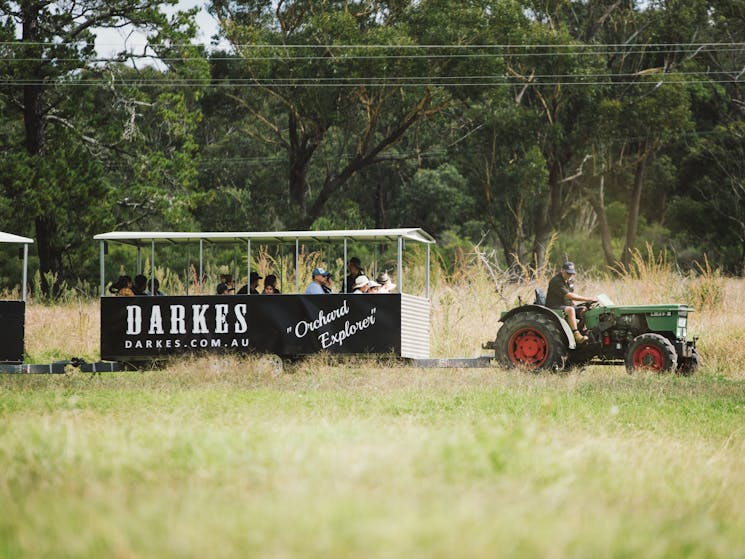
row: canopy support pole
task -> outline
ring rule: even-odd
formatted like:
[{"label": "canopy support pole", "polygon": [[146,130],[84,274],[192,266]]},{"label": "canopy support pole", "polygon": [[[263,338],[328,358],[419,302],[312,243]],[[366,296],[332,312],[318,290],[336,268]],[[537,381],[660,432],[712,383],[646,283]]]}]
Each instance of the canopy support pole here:
[{"label": "canopy support pole", "polygon": [[26,242],[23,246],[23,271],[22,294],[22,299],[25,303],[26,299],[27,293],[28,269],[27,271],[28,257],[28,245]]},{"label": "canopy support pole", "polygon": [[142,274],[142,261],[141,252],[141,248],[138,244],[137,248],[137,252],[136,265],[137,274]]},{"label": "canopy support pole", "polygon": [[348,252],[347,237],[344,237],[344,259],[342,275],[343,289],[343,293],[347,293],[346,268],[348,265]]},{"label": "canopy support pole", "polygon": [[151,281],[155,279],[155,240],[151,240],[151,268],[150,272],[151,272],[150,276],[151,284],[152,286],[155,282]]},{"label": "canopy support pole", "polygon": [[[105,241],[100,241],[100,297],[104,297],[105,283]],[[24,283],[24,289],[25,287],[25,281]]]},{"label": "canopy support pole", "polygon": [[246,294],[251,294],[250,282],[251,262],[251,241],[252,240],[248,239],[247,244],[247,277],[248,293]]},{"label": "canopy support pole", "polygon": [[231,277],[233,278],[234,284],[238,281],[237,254],[235,244],[232,248],[233,255],[233,259],[231,273]]},{"label": "canopy support pole", "polygon": [[295,243],[295,263],[296,285],[296,293],[300,293],[299,280],[300,282],[299,273],[299,240],[300,239],[296,238]]},{"label": "canopy support pole", "polygon": [[398,276],[399,292],[403,294],[403,276],[402,269],[403,261],[402,257],[403,249],[403,239],[400,235],[398,238],[398,251],[397,258],[398,272]]},{"label": "canopy support pole", "polygon": [[203,294],[203,239],[200,239],[199,246],[199,279],[198,277],[199,295]]},{"label": "canopy support pole", "polygon": [[426,248],[426,297],[429,301],[430,297],[430,245],[431,244],[427,243]]},{"label": "canopy support pole", "polygon": [[279,274],[279,278],[281,289],[284,289],[285,284],[284,280],[285,280],[284,274],[283,259],[283,247],[281,243],[278,245],[279,263],[279,267],[280,269]]}]

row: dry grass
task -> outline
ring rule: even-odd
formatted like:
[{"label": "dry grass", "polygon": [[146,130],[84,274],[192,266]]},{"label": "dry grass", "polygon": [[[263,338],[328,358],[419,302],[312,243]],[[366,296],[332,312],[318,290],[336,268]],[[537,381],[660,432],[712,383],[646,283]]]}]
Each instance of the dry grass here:
[{"label": "dry grass", "polygon": [[[618,304],[686,303],[694,305],[696,311],[691,317],[689,331],[692,336],[700,336],[699,347],[705,371],[733,378],[745,378],[745,350],[741,343],[745,334],[745,280],[720,277],[714,273],[691,276],[682,276],[671,271],[654,268],[619,279],[608,277],[578,278],[577,289],[586,294],[605,293]],[[487,274],[484,269],[475,268],[449,282],[438,280],[432,288],[432,355],[438,357],[472,357],[482,354],[481,344],[494,338],[499,327],[499,313],[517,305],[519,300],[533,302],[533,288],[547,284],[545,276],[531,282],[515,283]],[[97,302],[77,301],[52,306],[30,303],[27,309],[26,332],[26,351],[31,362],[47,362],[76,356],[91,360],[99,357],[99,307]],[[699,307],[706,299],[702,294],[721,293],[721,303]]]},{"label": "dry grass", "polygon": [[57,305],[31,304],[27,305],[26,318],[25,350],[31,362],[42,363],[74,357],[82,357],[88,360],[97,359],[100,355],[100,313],[98,301],[81,300]]},{"label": "dry grass", "polygon": [[[733,378],[745,378],[745,348],[742,344],[745,334],[745,280],[732,278],[691,276],[687,277],[667,271],[656,271],[643,277],[610,278],[577,278],[577,290],[585,294],[607,294],[615,303],[626,305],[638,304],[683,303],[693,305],[696,311],[690,316],[689,335],[700,337],[698,344],[705,371]],[[432,347],[434,356],[479,356],[482,343],[495,338],[501,312],[519,304],[532,302],[534,288],[547,286],[547,278],[522,283],[488,280],[484,274],[476,273],[462,277],[456,284],[438,284],[433,291],[432,314]],[[701,291],[708,293],[715,291],[721,291],[721,303],[702,307]]]},{"label": "dry grass", "polygon": [[[135,374],[0,375],[0,557],[160,557],[336,557],[340,558],[469,557],[736,557],[745,555],[745,478],[741,466],[745,448],[745,373],[743,279],[686,278],[667,272],[648,277],[579,279],[582,292],[607,294],[620,303],[684,302],[694,280],[722,290],[724,305],[700,310],[692,317],[691,330],[699,334],[704,366],[694,377],[641,373],[627,376],[621,367],[589,367],[562,374],[525,374],[497,369],[417,369],[389,359],[320,355],[286,364],[274,356],[178,358],[162,370]],[[435,355],[466,356],[478,354],[481,342],[494,338],[500,311],[532,298],[533,284],[514,284],[476,268],[447,283],[438,280],[433,291],[432,340]],[[98,302],[73,302],[54,306],[28,305],[27,350],[36,362],[78,356],[97,359],[99,328]]]},{"label": "dry grass", "polygon": [[166,371],[141,374],[0,377],[0,510],[0,557],[363,557],[682,557],[735,557],[745,552],[745,479],[741,467],[745,441],[739,418],[745,405],[742,384],[705,375],[689,378],[641,374],[630,376],[605,368],[568,375],[526,375],[497,370],[420,370],[362,358],[339,361],[320,355],[296,364],[279,376],[273,359],[220,357],[176,360]]}]

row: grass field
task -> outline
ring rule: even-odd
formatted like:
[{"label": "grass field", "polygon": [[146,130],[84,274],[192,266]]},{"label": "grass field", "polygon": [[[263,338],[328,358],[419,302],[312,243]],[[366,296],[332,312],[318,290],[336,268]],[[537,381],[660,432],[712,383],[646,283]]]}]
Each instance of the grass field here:
[{"label": "grass field", "polygon": [[[180,360],[159,371],[92,376],[74,372],[60,376],[0,377],[0,556],[5,557],[708,557],[745,557],[745,320],[742,316],[745,281],[723,280],[721,301],[694,315],[690,328],[701,335],[702,368],[694,377],[627,373],[620,367],[591,367],[560,374],[535,375],[499,370],[420,370],[385,362],[318,357],[281,369],[269,358],[209,358]],[[511,287],[497,293],[486,281],[439,287],[434,293],[433,346],[436,355],[473,355],[498,326],[496,313],[532,286]],[[98,329],[95,303],[78,303],[52,307],[29,305],[27,350],[34,361],[79,355],[96,358]],[[606,292],[619,302],[658,302],[678,288],[682,295],[696,287],[671,277],[668,282],[594,282],[585,291]]]}]

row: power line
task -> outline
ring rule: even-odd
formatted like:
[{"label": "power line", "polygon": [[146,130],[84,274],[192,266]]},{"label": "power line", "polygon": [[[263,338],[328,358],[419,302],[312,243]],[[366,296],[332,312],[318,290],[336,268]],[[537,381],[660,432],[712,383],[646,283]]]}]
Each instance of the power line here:
[{"label": "power line", "polygon": [[[533,74],[528,78],[515,76],[479,74],[473,75],[439,75],[373,76],[354,76],[346,77],[342,76],[326,77],[321,76],[269,78],[232,78],[225,82],[231,85],[246,85],[255,83],[275,85],[294,85],[318,82],[333,85],[347,82],[384,84],[395,85],[399,82],[409,80],[436,83],[440,80],[497,80],[515,82],[519,84],[530,83],[536,80],[554,79],[559,80],[566,78],[576,80],[581,79],[620,78],[635,79],[646,76],[650,77],[683,76],[733,76],[731,81],[738,81],[735,76],[742,70],[738,68],[730,70],[708,70],[667,73],[659,72],[599,73],[565,74]],[[105,84],[139,85],[143,83],[154,84],[183,84],[206,85],[206,79],[171,79],[163,80],[128,78],[121,79],[93,78],[83,78],[74,82],[69,82],[69,85]],[[21,78],[16,79],[10,78],[6,82],[35,82],[33,78],[25,80]],[[218,80],[208,85],[219,85],[224,82]],[[58,82],[66,86],[68,82]]]},{"label": "power line", "polygon": [[[663,79],[648,81],[626,81],[622,82],[602,81],[504,81],[465,81],[379,82],[362,81],[341,83],[311,82],[295,83],[289,80],[281,83],[253,80],[241,82],[220,82],[207,84],[196,81],[116,81],[96,80],[68,82],[56,82],[54,86],[93,87],[103,86],[114,87],[156,87],[188,88],[193,87],[216,88],[241,87],[252,88],[284,87],[289,88],[326,88],[330,87],[341,88],[368,87],[402,87],[406,88],[429,87],[514,86],[530,85],[530,86],[626,86],[633,85],[658,87],[666,85],[714,84],[743,83],[736,78],[726,79],[692,80]],[[0,85],[17,86],[50,85],[50,82],[42,80],[0,80]]]},{"label": "power line", "polygon": [[[608,47],[617,48],[626,48],[632,46],[638,48],[661,47],[681,47],[734,46],[745,47],[745,42],[675,42],[671,43],[618,43],[536,44],[434,44],[310,44],[240,44],[230,45],[234,48],[301,49],[313,48],[332,49],[389,49],[393,48],[408,49],[510,49],[520,48],[524,49],[543,48],[584,48],[588,49]],[[56,46],[79,45],[81,41],[64,42],[0,41],[0,45],[7,46]],[[143,43],[136,46],[146,48],[162,47],[173,48],[186,48],[203,47],[204,45],[187,43],[183,44],[155,45],[148,43]],[[120,44],[106,43],[98,46],[120,46]]]},{"label": "power line", "polygon": [[[528,58],[570,56],[608,56],[640,54],[656,55],[663,54],[724,53],[745,52],[745,46],[740,48],[697,49],[669,49],[649,51],[644,50],[608,51],[574,52],[570,51],[538,53],[536,52],[495,54],[473,53],[461,54],[384,55],[350,55],[346,54],[336,57],[318,56],[249,56],[210,57],[203,59],[209,61],[272,61],[276,62],[307,61],[319,61],[335,63],[351,60],[387,60],[448,59],[489,59],[499,55],[511,58]],[[143,59],[154,59],[163,62],[189,62],[201,59],[194,57],[177,57],[150,55],[143,55],[130,53],[127,56],[89,59],[85,61],[93,64],[100,63],[123,62],[132,57]],[[0,57],[0,61],[11,62],[37,62],[41,61],[58,62],[81,62],[79,58],[38,57],[32,58],[18,58],[7,56]]]},{"label": "power line", "polygon": [[[268,78],[233,78],[212,81],[208,83],[208,79],[173,79],[97,77],[66,81],[56,81],[55,85],[161,85],[237,86],[258,84],[263,85],[294,85],[315,84],[341,85],[350,82],[357,84],[396,85],[400,82],[412,81],[417,83],[423,81],[429,84],[436,84],[442,81],[462,81],[485,80],[520,84],[531,83],[545,83],[541,80],[581,80],[606,78],[623,79],[637,79],[642,77],[661,78],[651,80],[652,84],[661,81],[691,83],[687,80],[673,80],[678,76],[733,76],[728,81],[739,81],[737,77],[741,72],[740,68],[723,70],[684,71],[668,73],[660,71],[614,73],[610,72],[532,74],[527,78],[518,76],[481,74],[463,75],[441,75],[368,76],[303,76]],[[11,85],[42,85],[51,83],[43,78],[0,77],[0,83]]]}]

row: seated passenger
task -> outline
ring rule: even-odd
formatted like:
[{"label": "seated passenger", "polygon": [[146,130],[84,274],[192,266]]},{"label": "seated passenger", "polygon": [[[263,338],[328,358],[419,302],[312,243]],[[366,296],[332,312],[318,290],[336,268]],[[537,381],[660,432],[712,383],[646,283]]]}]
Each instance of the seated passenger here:
[{"label": "seated passenger", "polygon": [[325,280],[321,285],[322,289],[323,289],[325,294],[329,294],[332,293],[333,287],[332,282],[331,275],[330,272],[328,276],[326,276]]},{"label": "seated passenger", "polygon": [[361,265],[361,260],[357,257],[351,257],[348,263],[348,269],[349,273],[346,278],[346,288],[345,293],[352,293],[355,288],[355,281],[360,275],[364,275],[364,271]]},{"label": "seated passenger", "polygon": [[159,280],[156,278],[154,278],[149,281],[149,290],[147,291],[147,295],[156,296],[165,296],[164,292],[160,291],[159,286]]},{"label": "seated passenger", "polygon": [[141,296],[148,295],[147,290],[147,277],[141,274],[135,276],[132,288],[135,296]]},{"label": "seated passenger", "polygon": [[368,293],[378,293],[380,292],[381,284],[374,280],[370,280],[368,283]]},{"label": "seated passenger", "polygon": [[364,275],[359,275],[355,280],[353,286],[354,288],[352,292],[354,294],[364,294],[368,292],[369,288],[369,279]]},{"label": "seated passenger", "polygon": [[232,295],[235,290],[232,275],[228,274],[223,274],[225,275],[221,275],[221,282],[217,286],[216,290],[218,295]]},{"label": "seated passenger", "polygon": [[388,273],[384,271],[379,274],[375,280],[381,285],[377,293],[389,293],[395,290],[396,284],[392,283]]},{"label": "seated passenger", "polygon": [[131,277],[127,275],[119,276],[119,277],[115,283],[110,286],[109,290],[117,296],[133,296],[135,295],[132,289],[133,282]]},{"label": "seated passenger", "polygon": [[546,306],[556,310],[562,310],[566,316],[567,322],[572,330],[576,342],[581,343],[585,342],[589,339],[579,332],[577,322],[577,311],[573,302],[594,302],[598,300],[593,297],[582,296],[574,292],[574,278],[576,270],[573,262],[566,261],[562,266],[560,272],[550,280],[546,297]]},{"label": "seated passenger", "polygon": [[305,294],[325,294],[326,292],[323,287],[331,273],[322,268],[318,267],[313,270],[312,275],[312,281],[306,290]]},{"label": "seated passenger", "polygon": [[242,295],[248,294],[255,295],[259,295],[258,286],[259,280],[264,279],[256,272],[251,272],[249,278],[249,284],[241,287],[237,293],[237,294]]},{"label": "seated passenger", "polygon": [[277,278],[275,274],[270,274],[265,277],[264,284],[263,294],[280,294],[281,292],[277,286]]}]

